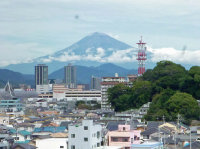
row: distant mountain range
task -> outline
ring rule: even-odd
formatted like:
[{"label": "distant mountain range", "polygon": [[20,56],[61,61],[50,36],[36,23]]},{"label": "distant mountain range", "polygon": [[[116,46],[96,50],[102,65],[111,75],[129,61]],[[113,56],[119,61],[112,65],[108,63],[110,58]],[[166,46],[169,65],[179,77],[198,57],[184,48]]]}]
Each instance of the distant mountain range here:
[{"label": "distant mountain range", "polygon": [[[127,74],[137,74],[137,70],[138,64],[136,60],[137,48],[133,48],[133,47],[129,45],[111,37],[107,34],[95,32],[95,33],[89,35],[65,49],[58,51],[51,55],[48,55],[34,59],[30,63],[13,64],[6,67],[0,70],[0,86],[4,84],[9,80],[12,84],[20,84],[24,83],[27,84],[34,85],[34,66],[38,64],[44,64],[48,65],[49,75],[49,79],[57,79],[62,80],[64,77],[64,66],[68,65],[68,63],[71,63],[77,67],[77,83],[85,83],[89,84],[90,82],[91,76],[101,77],[104,76],[114,76],[115,73],[117,73],[121,76],[127,76]],[[148,62],[148,68],[152,68],[154,64]],[[23,75],[28,74],[30,75]]]},{"label": "distant mountain range", "polygon": [[1,88],[5,86],[8,81],[15,87],[19,85],[20,84],[27,84],[34,85],[34,76],[32,75],[25,75],[18,72],[16,72],[6,69],[0,69],[0,86]]},{"label": "distant mountain range", "polygon": [[29,63],[13,64],[6,67],[4,68],[11,70],[19,72],[26,74],[33,74],[34,72],[34,66],[38,64],[47,64],[49,68],[49,73],[52,73],[58,69],[61,69],[69,63],[76,65],[86,66],[90,67],[91,66],[95,67],[104,64],[108,63],[112,63],[125,68],[132,69],[137,69],[137,63],[136,58],[137,48],[134,48],[127,44],[113,38],[107,35],[107,34],[96,32],[92,34],[85,37],[84,38],[65,49],[58,51],[51,55],[48,55],[34,59],[30,62]]},{"label": "distant mountain range", "polygon": [[[80,83],[86,84],[90,84],[90,80],[92,76],[100,77],[107,76],[114,76],[115,73],[118,73],[119,76],[126,76],[129,74],[136,74],[137,72],[138,71],[133,69],[131,70],[121,67],[114,64],[108,63],[107,64],[103,64],[99,66],[95,67],[91,66],[91,67],[77,65],[76,67],[77,71],[77,82]],[[0,87],[4,87],[7,81],[10,81],[13,86],[17,86],[20,84],[28,84],[32,86],[33,88],[34,84],[34,75],[27,75],[16,72],[10,70],[4,69],[0,69]],[[49,75],[49,79],[56,79],[63,80],[64,76],[64,67],[62,68],[57,70]]]}]

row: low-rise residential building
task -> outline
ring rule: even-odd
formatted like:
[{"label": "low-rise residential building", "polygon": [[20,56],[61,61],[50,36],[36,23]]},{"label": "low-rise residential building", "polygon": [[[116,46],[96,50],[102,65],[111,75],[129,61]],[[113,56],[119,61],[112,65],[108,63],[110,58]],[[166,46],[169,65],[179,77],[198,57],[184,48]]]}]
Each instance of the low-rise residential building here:
[{"label": "low-rise residential building", "polygon": [[36,107],[43,107],[47,108],[48,106],[48,101],[44,99],[40,99],[36,101],[35,104]]},{"label": "low-rise residential building", "polygon": [[94,120],[83,120],[81,124],[70,124],[68,128],[69,130],[69,137],[68,135],[69,141],[68,148],[71,149],[96,149],[96,148],[101,146],[102,138],[102,127],[100,124],[96,124],[92,121]]},{"label": "low-rise residential building", "polygon": [[132,130],[130,125],[118,125],[118,130],[113,131],[109,131],[107,134],[107,140],[108,146],[122,146],[126,149],[130,149],[132,143],[133,144],[140,144],[140,132],[142,131],[138,130]]},{"label": "low-rise residential building", "polygon": [[37,139],[36,142],[36,148],[39,149],[68,149],[68,144],[67,146],[68,142],[68,138],[66,137],[48,137],[50,138]]},{"label": "low-rise residential building", "polygon": [[5,112],[18,112],[22,111],[23,107],[22,102],[21,104],[21,99],[13,97],[12,99],[6,99],[0,100],[0,112],[4,113]]},{"label": "low-rise residential building", "polygon": [[9,125],[9,116],[5,115],[1,115],[0,118],[0,124],[7,125]]},{"label": "low-rise residential building", "polygon": [[31,133],[25,130],[20,130],[19,132],[17,128],[17,130],[13,129],[10,130],[12,134],[12,136],[15,140],[16,143],[28,143],[31,139]]}]

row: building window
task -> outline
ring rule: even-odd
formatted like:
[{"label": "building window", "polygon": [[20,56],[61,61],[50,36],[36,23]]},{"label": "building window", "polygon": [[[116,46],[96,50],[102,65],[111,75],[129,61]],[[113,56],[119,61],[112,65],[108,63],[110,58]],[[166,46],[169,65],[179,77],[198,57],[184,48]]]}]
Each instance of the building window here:
[{"label": "building window", "polygon": [[98,130],[97,134],[97,138],[100,138],[100,132]]},{"label": "building window", "polygon": [[88,126],[84,126],[84,130],[88,130]]},{"label": "building window", "polygon": [[134,139],[135,140],[140,140],[140,137],[137,137],[135,134]]},{"label": "building window", "polygon": [[75,149],[75,145],[71,145],[71,149]]},{"label": "building window", "polygon": [[123,131],[125,131],[125,127],[123,127]]},{"label": "building window", "polygon": [[88,138],[84,138],[84,141],[87,142],[88,142]]},{"label": "building window", "polygon": [[75,134],[71,134],[71,138],[75,138]]},{"label": "building window", "polygon": [[111,137],[111,141],[116,142],[118,142],[118,138],[116,137]]},{"label": "building window", "polygon": [[100,147],[100,143],[97,143],[97,147]]},{"label": "building window", "polygon": [[64,148],[64,146],[60,146],[60,148]]},{"label": "building window", "polygon": [[123,138],[122,141],[124,142],[128,142],[128,138]]},{"label": "building window", "polygon": [[133,144],[133,138],[131,138],[131,144]]}]

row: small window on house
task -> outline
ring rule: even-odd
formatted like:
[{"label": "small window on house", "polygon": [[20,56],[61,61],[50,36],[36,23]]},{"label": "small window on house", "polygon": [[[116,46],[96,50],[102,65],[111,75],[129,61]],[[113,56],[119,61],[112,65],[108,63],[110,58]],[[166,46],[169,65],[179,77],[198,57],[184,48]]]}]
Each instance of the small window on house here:
[{"label": "small window on house", "polygon": [[64,148],[64,146],[60,146],[60,148]]},{"label": "small window on house", "polygon": [[131,144],[133,144],[133,138],[131,138]]},{"label": "small window on house", "polygon": [[100,147],[100,143],[97,143],[97,147]]},{"label": "small window on house", "polygon": [[75,134],[71,134],[71,138],[75,138]]},{"label": "small window on house", "polygon": [[84,126],[84,130],[88,130],[88,126]]},{"label": "small window on house", "polygon": [[128,138],[123,138],[122,142],[123,141],[124,142],[128,142]]},{"label": "small window on house", "polygon": [[123,127],[123,131],[125,131],[125,127]]},{"label": "small window on house", "polygon": [[71,149],[75,149],[75,145],[71,145]]},{"label": "small window on house", "polygon": [[116,142],[118,142],[118,138],[116,137],[111,137],[111,141]]},{"label": "small window on house", "polygon": [[84,141],[87,142],[88,142],[88,138],[84,138]]}]

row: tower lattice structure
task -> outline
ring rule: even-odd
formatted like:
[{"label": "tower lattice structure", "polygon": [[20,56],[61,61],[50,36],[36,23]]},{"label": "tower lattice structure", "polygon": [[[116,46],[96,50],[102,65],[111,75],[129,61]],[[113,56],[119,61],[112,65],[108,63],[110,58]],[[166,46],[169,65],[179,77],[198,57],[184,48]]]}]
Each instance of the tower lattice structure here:
[{"label": "tower lattice structure", "polygon": [[139,39],[139,43],[137,43],[138,47],[138,52],[137,56],[138,64],[138,76],[141,76],[145,71],[145,61],[147,60],[146,53],[146,48],[147,50],[146,45],[147,44],[142,41],[142,36],[140,41]]}]

